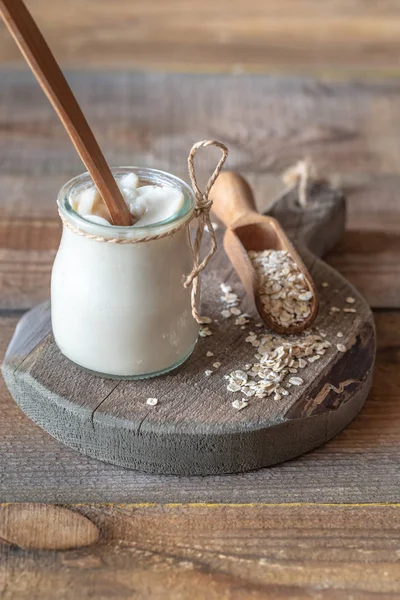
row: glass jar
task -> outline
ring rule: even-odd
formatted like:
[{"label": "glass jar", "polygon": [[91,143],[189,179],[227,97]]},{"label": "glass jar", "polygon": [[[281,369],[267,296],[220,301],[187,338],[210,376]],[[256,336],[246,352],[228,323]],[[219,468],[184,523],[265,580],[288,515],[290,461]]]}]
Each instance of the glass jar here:
[{"label": "glass jar", "polygon": [[[86,220],[72,209],[70,201],[75,195],[93,184],[89,174],[85,173],[67,182],[60,191],[57,202],[60,213],[65,221],[60,245],[53,267],[51,285],[51,311],[53,332],[56,343],[63,355],[80,366],[105,377],[134,379],[156,376],[176,368],[191,355],[198,336],[198,324],[192,315],[190,290],[183,287],[184,278],[192,270],[193,260],[189,243],[189,222],[194,210],[195,199],[191,187],[171,174],[147,168],[121,167],[112,170],[116,179],[132,171],[138,175],[142,183],[172,186],[179,189],[184,195],[184,204],[180,211],[165,221],[145,226],[124,227],[102,225]],[[176,229],[181,225],[176,231],[160,239],[140,240]],[[138,243],[112,243],[108,239],[132,240]],[[99,237],[102,241],[91,239],[88,235]]]}]

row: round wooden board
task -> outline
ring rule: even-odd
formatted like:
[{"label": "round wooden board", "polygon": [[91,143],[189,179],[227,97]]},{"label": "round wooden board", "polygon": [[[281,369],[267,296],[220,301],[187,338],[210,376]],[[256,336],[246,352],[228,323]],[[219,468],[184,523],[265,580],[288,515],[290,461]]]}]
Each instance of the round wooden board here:
[{"label": "round wooden board", "polygon": [[[60,354],[51,334],[49,303],[42,304],[25,315],[19,324],[8,349],[2,370],[9,390],[20,407],[31,419],[57,439],[81,452],[107,462],[152,473],[188,475],[201,475],[241,472],[268,466],[293,458],[322,444],[342,430],[356,415],[366,399],[371,383],[376,341],[372,314],[364,299],[336,272],[316,257],[330,250],[342,233],[344,227],[345,201],[341,194],[316,184],[312,190],[312,200],[306,209],[299,209],[294,191],[277,199],[270,212],[281,222],[297,245],[311,271],[320,294],[320,311],[316,326],[325,332],[332,346],[322,358],[301,371],[304,385],[290,388],[290,394],[277,402],[271,397],[250,400],[249,406],[239,412],[232,407],[232,400],[241,399],[241,394],[227,391],[225,375],[251,361],[256,351],[245,339],[249,331],[263,332],[254,325],[259,321],[223,251],[221,230],[218,252],[202,278],[203,312],[214,320],[210,327],[214,335],[200,339],[191,358],[178,370],[158,378],[138,381],[118,381],[96,377],[80,369]],[[234,318],[222,319],[221,282],[229,283],[242,300],[238,308],[252,316],[245,330],[234,324]],[[330,306],[349,307],[344,300],[349,296],[355,297],[356,313],[330,312]],[[151,407],[145,403],[148,397],[158,397],[158,405]],[[347,347],[347,353],[339,352],[335,346],[339,342]],[[212,369],[215,361],[221,362],[220,369]],[[211,376],[204,375],[207,369],[215,370]],[[212,357],[205,356],[208,351],[214,352]],[[337,338],[339,330],[344,336]]]}]

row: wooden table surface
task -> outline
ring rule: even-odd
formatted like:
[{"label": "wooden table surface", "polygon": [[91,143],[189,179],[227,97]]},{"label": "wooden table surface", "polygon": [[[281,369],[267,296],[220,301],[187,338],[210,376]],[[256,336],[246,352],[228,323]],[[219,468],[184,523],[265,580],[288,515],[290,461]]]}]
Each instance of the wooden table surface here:
[{"label": "wooden table surface", "polygon": [[[136,3],[120,0],[114,15],[105,1],[56,1],[53,12],[45,0],[32,0],[29,4],[67,66],[84,67],[84,71],[68,70],[68,77],[111,164],[142,164],[171,171],[184,177],[187,151],[196,139],[217,138],[230,146],[229,167],[245,174],[254,186],[260,210],[282,189],[280,172],[299,158],[310,155],[322,172],[345,188],[349,204],[347,233],[327,261],[359,288],[374,309],[378,336],[378,353],[372,393],[357,419],[326,446],[285,464],[247,474],[202,478],[154,477],[97,462],[61,445],[33,424],[21,413],[0,381],[0,599],[59,600],[126,598],[145,599],[345,599],[400,598],[400,201],[400,82],[394,76],[398,68],[400,19],[396,1],[366,2],[275,1],[246,3],[235,0],[216,3],[168,2]],[[19,318],[29,308],[48,297],[50,272],[61,232],[54,199],[62,183],[83,169],[50,107],[4,32],[0,30],[2,65],[0,69],[0,346],[3,354]],[[236,74],[136,74],[128,70],[138,67],[210,71],[234,70]],[[239,70],[288,71],[296,75],[238,74]],[[340,80],[310,78],[314,71],[341,74]],[[204,173],[211,165],[211,158],[200,165]],[[367,76],[356,82],[353,75],[366,72]]]}]

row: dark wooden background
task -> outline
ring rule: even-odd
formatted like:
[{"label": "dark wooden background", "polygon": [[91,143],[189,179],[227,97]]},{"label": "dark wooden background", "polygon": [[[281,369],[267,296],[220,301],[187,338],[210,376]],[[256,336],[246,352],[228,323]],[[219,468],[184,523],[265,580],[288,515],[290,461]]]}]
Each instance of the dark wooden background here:
[{"label": "dark wooden background", "polygon": [[[294,0],[194,2],[75,0],[32,0],[28,3],[54,48],[111,164],[145,164],[185,175],[186,152],[194,141],[212,136],[230,145],[229,167],[241,171],[253,183],[260,210],[281,190],[281,170],[303,156],[310,156],[324,174],[344,186],[350,204],[345,238],[327,260],[361,290],[374,309],[379,345],[374,387],[363,411],[346,430],[321,449],[277,467],[238,476],[202,478],[155,477],[120,469],[82,456],[56,442],[29,421],[17,408],[1,382],[0,394],[0,599],[154,598],[235,599],[259,598],[366,599],[400,598],[400,199],[400,82],[397,78],[400,46],[400,8],[397,2]],[[0,29],[0,340],[3,353],[22,312],[48,297],[50,270],[61,232],[54,201],[60,184],[83,169],[57,120],[4,30]],[[88,517],[95,525],[95,534],[81,515]],[[211,158],[201,164],[204,173],[211,164]],[[47,509],[33,503],[50,503]]]}]

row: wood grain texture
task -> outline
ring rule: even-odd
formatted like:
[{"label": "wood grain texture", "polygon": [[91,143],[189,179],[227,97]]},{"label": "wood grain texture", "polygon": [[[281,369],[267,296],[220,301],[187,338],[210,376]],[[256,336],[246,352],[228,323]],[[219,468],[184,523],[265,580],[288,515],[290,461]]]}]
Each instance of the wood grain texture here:
[{"label": "wood grain texture", "polygon": [[[252,77],[177,76],[89,73],[67,75],[112,164],[132,163],[147,164],[185,175],[187,148],[197,139],[216,136],[232,148],[228,166],[244,173],[254,187],[258,209],[263,209],[281,190],[280,172],[300,157],[310,154],[321,172],[338,179],[346,187],[348,202],[348,231],[329,260],[377,307],[399,308],[400,291],[399,253],[400,249],[398,188],[400,184],[398,109],[400,86],[396,84],[327,84],[312,80]],[[8,501],[78,502],[83,501],[242,501],[399,502],[399,438],[400,434],[398,340],[400,320],[396,312],[377,312],[376,317],[378,336],[378,360],[372,392],[363,411],[348,429],[324,447],[297,460],[272,469],[236,476],[182,479],[148,476],[97,462],[63,446],[34,425],[18,410],[1,381],[0,392],[0,500]],[[1,186],[0,255],[0,347],[3,355],[22,311],[48,298],[50,269],[60,237],[60,224],[56,216],[55,195],[64,182],[80,171],[80,164],[35,81],[27,74],[2,70],[0,102],[0,182]],[[204,170],[213,166],[203,163]]]},{"label": "wood grain texture", "polygon": [[[0,497],[2,501],[21,502],[229,502],[399,502],[400,476],[399,471],[400,441],[400,354],[398,350],[398,332],[400,328],[400,315],[396,312],[375,314],[378,334],[378,353],[372,390],[363,410],[348,428],[325,446],[305,456],[273,468],[235,476],[177,478],[173,476],[152,476],[105,464],[77,453],[56,441],[25,417],[11,398],[2,380],[0,384]],[[16,318],[0,317],[0,352],[4,352],[17,322]]]},{"label": "wood grain texture", "polygon": [[[187,179],[186,165],[187,151],[196,139],[215,138],[224,140],[231,148],[227,167],[242,172],[253,186],[258,207],[262,211],[282,189],[280,172],[306,154],[314,160],[319,171],[338,181],[344,186],[348,200],[348,230],[343,241],[328,259],[366,298],[373,307],[398,307],[400,297],[399,232],[400,207],[398,200],[400,167],[398,106],[400,99],[400,86],[396,84],[327,84],[312,80],[241,76],[234,77],[141,75],[92,73],[83,74],[69,73],[68,79],[88,117],[110,164],[142,164],[167,170]],[[2,210],[0,224],[0,308],[27,309],[48,298],[50,271],[60,232],[55,203],[57,193],[63,183],[81,171],[81,164],[36,83],[29,74],[2,71],[0,102],[0,181]],[[216,158],[210,149],[210,156],[199,160],[200,176],[210,173]]]},{"label": "wood grain texture", "polygon": [[179,600],[248,600],[349,600],[397,599],[400,593],[399,569],[400,519],[400,505],[370,505],[256,505],[164,505],[86,506],[68,507],[89,518],[103,532],[100,540],[90,547],[67,551],[34,551],[0,544],[0,594],[4,600],[85,600],[89,598],[113,599],[164,600],[172,598]]},{"label": "wood grain texture", "polygon": [[49,504],[9,504],[0,507],[0,542],[5,542],[26,549],[51,550],[65,550],[74,549],[90,545],[96,542],[99,537],[99,529],[86,517],[78,513],[62,507]]},{"label": "wood grain texture", "polygon": [[[369,307],[348,283],[304,247],[306,239],[325,237],[325,247],[332,247],[343,230],[345,203],[342,194],[320,185],[310,186],[308,206],[300,208],[296,191],[289,192],[275,202],[272,209],[283,230],[288,226],[310,271],[321,299],[321,308],[315,327],[320,328],[333,345],[320,360],[300,372],[305,386],[291,388],[289,394],[276,403],[272,396],[261,400],[253,398],[246,409],[239,413],[232,408],[231,402],[242,395],[227,391],[225,375],[254,361],[255,349],[244,341],[259,318],[251,299],[246,296],[221,247],[202,279],[202,312],[212,319],[213,337],[200,339],[190,359],[180,369],[161,377],[136,381],[114,381],[93,376],[64,358],[42,323],[51,321],[48,302],[24,316],[8,349],[2,370],[8,388],[21,409],[34,421],[59,440],[77,450],[104,461],[151,473],[186,475],[203,475],[241,472],[272,465],[294,457],[320,445],[342,430],[360,410],[370,389],[375,351],[375,331]],[[221,319],[220,283],[228,281],[239,296],[242,310],[251,316],[245,332],[233,324],[233,319]],[[330,313],[331,306],[345,308],[347,296],[355,297],[355,313]],[[151,409],[145,404],[148,397],[158,398],[160,404]],[[344,354],[336,347],[338,330],[342,336],[340,340],[347,350]],[[221,368],[213,372],[214,360],[220,361]],[[207,358],[206,351],[212,351],[214,358]],[[205,375],[210,368],[212,377]]]},{"label": "wood grain texture", "polygon": [[[221,0],[217,3],[207,0],[200,3],[195,0],[174,0],[167,3],[163,0],[139,0],[133,3],[129,0],[120,0],[113,6],[106,0],[71,0],[67,3],[60,0],[29,0],[29,6],[53,48],[57,57],[65,66],[149,70],[219,71],[240,72],[246,71],[267,72],[317,73],[333,77],[354,76],[361,77],[398,75],[399,33],[399,4],[394,0],[349,2],[345,0],[326,2],[314,0]],[[21,67],[21,58],[4,31],[0,31],[0,54],[3,64]]]}]

